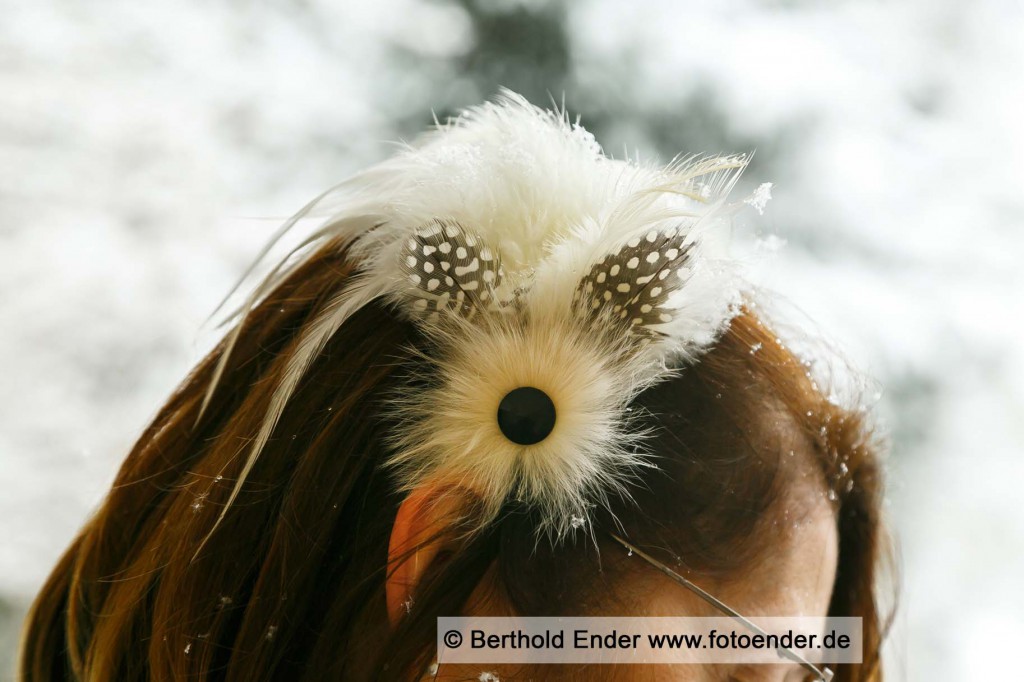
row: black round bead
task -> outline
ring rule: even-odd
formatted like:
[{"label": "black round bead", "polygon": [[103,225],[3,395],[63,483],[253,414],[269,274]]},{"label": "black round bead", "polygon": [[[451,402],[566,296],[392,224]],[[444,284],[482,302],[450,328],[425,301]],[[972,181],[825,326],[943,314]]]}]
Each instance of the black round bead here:
[{"label": "black round bead", "polygon": [[531,387],[520,387],[509,392],[499,404],[497,417],[499,426],[504,435],[513,442],[522,445],[532,445],[545,439],[553,430],[556,419],[555,406],[549,396],[541,390]]}]

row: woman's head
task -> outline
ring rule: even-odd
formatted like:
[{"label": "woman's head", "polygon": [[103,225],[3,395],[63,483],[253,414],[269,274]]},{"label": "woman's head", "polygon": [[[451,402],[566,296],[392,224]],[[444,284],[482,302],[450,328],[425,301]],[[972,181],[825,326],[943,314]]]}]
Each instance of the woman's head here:
[{"label": "woman's head", "polygon": [[[876,598],[887,546],[880,515],[881,496],[878,445],[862,411],[842,408],[823,397],[804,363],[757,317],[746,311],[734,318],[715,346],[693,368],[642,393],[631,407],[644,414],[653,431],[649,445],[658,469],[643,470],[628,500],[617,500],[593,519],[597,547],[584,540],[561,545],[535,544],[529,530],[535,522],[527,512],[511,513],[500,522],[499,557],[470,601],[472,615],[721,616],[721,612],[619,546],[609,533],[621,527],[631,542],[746,616],[858,616],[864,618],[864,667],[840,666],[837,679],[874,679],[887,617]],[[618,672],[624,679],[729,679],[735,669],[709,671],[686,666],[656,666],[641,672],[639,667]],[[801,679],[799,665],[753,667],[734,679]],[[452,676],[468,675],[472,667],[452,667]],[[582,679],[600,678],[591,668]]]},{"label": "woman's head", "polygon": [[[365,176],[341,217],[328,222],[312,252],[274,272],[232,334],[189,376],[132,449],[106,501],[65,554],[37,601],[26,632],[23,665],[26,678],[155,679],[415,679],[431,666],[438,616],[492,613],[531,615],[719,615],[615,543],[614,531],[748,615],[861,616],[864,620],[865,665],[840,667],[838,679],[868,679],[875,672],[884,619],[875,602],[883,545],[877,451],[862,411],[833,405],[810,377],[807,368],[739,298],[728,261],[716,259],[710,228],[726,215],[719,197],[735,179],[736,159],[700,161],[658,172],[600,158],[592,139],[562,121],[508,104],[480,115],[491,136],[446,146],[440,133],[425,147]],[[519,385],[547,392],[557,416],[539,445],[514,442],[497,415],[502,397]],[[430,256],[452,250],[450,277],[433,278]],[[550,667],[517,671],[529,677],[575,672]],[[468,672],[441,666],[441,676]],[[449,174],[432,186],[431,171]]]}]

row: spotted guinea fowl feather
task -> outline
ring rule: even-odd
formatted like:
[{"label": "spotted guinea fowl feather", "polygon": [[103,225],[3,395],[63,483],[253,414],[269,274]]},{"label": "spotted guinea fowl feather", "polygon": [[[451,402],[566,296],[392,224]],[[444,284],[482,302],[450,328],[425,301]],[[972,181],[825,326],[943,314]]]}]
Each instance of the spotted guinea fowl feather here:
[{"label": "spotted guinea fowl feather", "polygon": [[592,315],[608,314],[613,320],[619,320],[636,334],[649,335],[657,333],[656,326],[673,321],[673,311],[666,307],[671,294],[685,284],[691,273],[689,262],[693,244],[675,228],[661,231],[653,230],[640,237],[635,237],[593,265],[576,290],[576,302]]},{"label": "spotted guinea fowl feather", "polygon": [[514,297],[509,291],[499,253],[477,236],[469,233],[456,222],[439,220],[417,229],[407,240],[400,254],[400,265],[407,288],[405,293],[409,300],[408,310],[428,323],[435,323],[443,311],[471,319],[482,310],[508,308]]}]

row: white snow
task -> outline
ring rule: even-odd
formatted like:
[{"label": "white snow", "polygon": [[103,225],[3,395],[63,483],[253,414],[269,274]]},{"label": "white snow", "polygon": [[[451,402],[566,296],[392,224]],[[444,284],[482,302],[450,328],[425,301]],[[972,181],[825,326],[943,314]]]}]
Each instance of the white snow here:
[{"label": "white snow", "polygon": [[773,183],[766,182],[759,185],[743,202],[751,206],[757,211],[759,215],[763,215],[767,204],[771,200]]}]

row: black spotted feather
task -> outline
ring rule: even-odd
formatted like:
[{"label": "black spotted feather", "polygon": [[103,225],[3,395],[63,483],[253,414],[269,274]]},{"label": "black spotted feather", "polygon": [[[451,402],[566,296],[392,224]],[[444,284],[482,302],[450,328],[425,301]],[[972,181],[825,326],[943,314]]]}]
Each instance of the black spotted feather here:
[{"label": "black spotted feather", "polygon": [[657,334],[656,326],[673,321],[673,311],[665,306],[671,294],[683,286],[691,275],[690,260],[692,244],[686,243],[686,235],[673,228],[661,231],[652,230],[642,236],[631,239],[620,248],[593,265],[576,290],[575,301],[589,314],[595,316],[606,315],[628,327],[635,333],[647,336]]},{"label": "black spotted feather", "polygon": [[413,237],[408,238],[400,255],[400,266],[407,285],[406,293],[410,301],[408,308],[412,313],[430,323],[436,322],[443,311],[470,319],[482,310],[507,308],[514,298],[508,293],[499,253],[477,236],[469,233],[456,222],[437,220],[416,230]]}]

